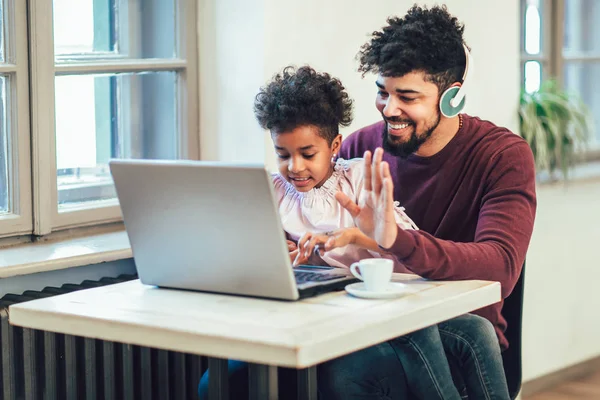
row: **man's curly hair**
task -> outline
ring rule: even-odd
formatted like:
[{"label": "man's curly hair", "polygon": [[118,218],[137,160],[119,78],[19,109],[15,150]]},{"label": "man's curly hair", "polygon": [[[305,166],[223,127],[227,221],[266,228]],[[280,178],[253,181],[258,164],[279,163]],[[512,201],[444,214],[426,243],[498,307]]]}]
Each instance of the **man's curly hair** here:
[{"label": "man's curly hair", "polygon": [[255,98],[254,111],[256,118],[263,129],[268,129],[274,134],[292,131],[299,126],[316,126],[319,131],[319,135],[326,139],[330,145],[339,133],[339,126],[349,126],[352,121],[352,114],[353,102],[348,95],[340,81],[326,73],[320,73],[308,66],[304,66],[297,69],[289,65],[280,73],[276,74],[270,83],[260,89]]},{"label": "man's curly hair", "polygon": [[464,25],[449,13],[446,6],[435,6],[430,9],[415,4],[403,18],[391,17],[387,20],[388,25],[380,31],[373,32],[371,41],[362,46],[357,58],[360,62],[359,70],[364,76],[368,71],[388,77],[400,77],[414,71],[421,71],[425,73],[427,80],[435,84],[441,92],[447,89],[452,83],[461,81],[465,69],[466,59],[463,44]]}]

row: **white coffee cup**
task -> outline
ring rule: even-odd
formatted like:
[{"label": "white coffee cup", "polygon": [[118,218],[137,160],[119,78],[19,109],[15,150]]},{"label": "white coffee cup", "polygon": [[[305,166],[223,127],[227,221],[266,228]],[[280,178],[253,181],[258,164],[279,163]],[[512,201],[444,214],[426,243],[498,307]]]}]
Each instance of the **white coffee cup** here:
[{"label": "white coffee cup", "polygon": [[[393,261],[389,259],[375,258],[370,259],[364,259],[354,263],[350,266],[350,270],[353,275],[364,282],[367,291],[378,292],[385,291],[391,279],[393,271]],[[357,267],[361,271],[357,272]]]}]

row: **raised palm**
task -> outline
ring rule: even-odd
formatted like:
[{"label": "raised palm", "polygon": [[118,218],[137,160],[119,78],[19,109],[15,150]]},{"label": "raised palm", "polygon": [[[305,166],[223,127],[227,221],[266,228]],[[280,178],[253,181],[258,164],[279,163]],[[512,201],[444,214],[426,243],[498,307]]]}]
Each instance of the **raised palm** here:
[{"label": "raised palm", "polygon": [[397,236],[397,227],[394,215],[393,186],[388,164],[382,161],[383,152],[382,148],[377,148],[372,157],[369,151],[365,152],[364,159],[365,164],[364,173],[364,190],[359,194],[358,204],[354,203],[348,196],[341,192],[336,193],[336,199],[353,216],[356,226],[366,235],[373,239],[381,246],[387,248],[391,247]]}]

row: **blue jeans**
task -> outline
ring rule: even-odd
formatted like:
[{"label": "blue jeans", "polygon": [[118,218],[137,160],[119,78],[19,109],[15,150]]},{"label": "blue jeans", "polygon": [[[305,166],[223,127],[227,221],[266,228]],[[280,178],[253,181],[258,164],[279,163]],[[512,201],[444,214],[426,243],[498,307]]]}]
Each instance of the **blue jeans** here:
[{"label": "blue jeans", "polygon": [[[456,399],[465,398],[476,399],[509,399],[498,341],[491,323],[483,318],[467,314],[454,319],[327,362],[318,366],[318,386],[320,399],[335,400],[351,400],[434,399]],[[229,365],[231,399],[247,399],[248,375],[246,363],[230,360]],[[295,371],[285,368],[279,368],[280,399],[295,398]],[[207,399],[208,371],[202,378],[199,387],[200,399]]]},{"label": "blue jeans", "polygon": [[439,333],[448,359],[455,384],[459,388],[463,398],[492,400],[497,399],[510,399],[503,363],[501,351],[497,336],[493,326],[487,319],[473,314],[467,314],[438,324]]}]

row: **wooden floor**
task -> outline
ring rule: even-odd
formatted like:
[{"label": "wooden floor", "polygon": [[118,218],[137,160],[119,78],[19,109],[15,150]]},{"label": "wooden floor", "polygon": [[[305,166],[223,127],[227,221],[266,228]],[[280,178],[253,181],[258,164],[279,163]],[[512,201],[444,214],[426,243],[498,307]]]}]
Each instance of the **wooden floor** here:
[{"label": "wooden floor", "polygon": [[590,375],[564,383],[546,391],[522,398],[524,400],[600,400],[600,370]]}]

